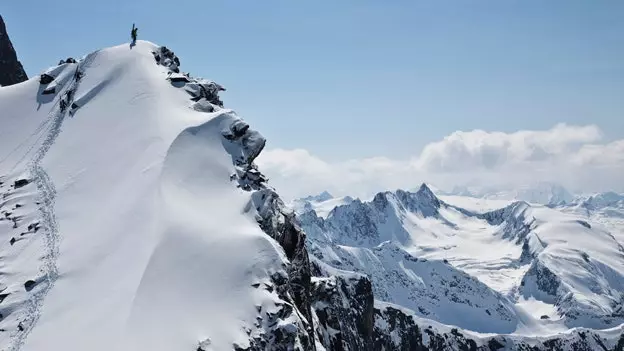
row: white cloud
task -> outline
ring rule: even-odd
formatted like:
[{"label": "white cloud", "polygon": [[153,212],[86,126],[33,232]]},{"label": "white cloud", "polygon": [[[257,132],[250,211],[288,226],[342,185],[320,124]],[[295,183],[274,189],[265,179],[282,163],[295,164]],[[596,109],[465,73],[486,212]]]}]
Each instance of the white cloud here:
[{"label": "white cloud", "polygon": [[600,130],[595,126],[589,126],[579,127],[560,124],[547,131],[519,131],[514,133],[490,132],[479,130],[468,132],[457,131],[438,142],[431,143],[426,146],[418,159],[419,165],[426,170],[436,172],[456,171],[469,169],[474,170],[480,169],[487,170],[493,170],[513,164],[518,164],[536,162],[550,162],[563,156],[567,156],[581,145],[599,140],[601,136]]},{"label": "white cloud", "polygon": [[573,189],[587,191],[617,190],[622,191],[624,175],[624,139],[608,143],[600,143],[603,133],[595,126],[571,126],[560,124],[548,130],[534,131],[527,130],[510,133],[477,130],[466,132],[455,132],[439,141],[426,145],[420,154],[408,160],[396,160],[385,157],[346,160],[341,162],[327,162],[303,149],[291,150],[276,149],[264,151],[257,161],[262,171],[270,177],[270,182],[284,196],[288,198],[311,194],[326,190],[341,195],[367,196],[381,190],[401,188],[407,189],[415,187],[424,181],[447,188],[468,183],[479,185],[512,184],[524,184],[541,181],[558,182]]}]

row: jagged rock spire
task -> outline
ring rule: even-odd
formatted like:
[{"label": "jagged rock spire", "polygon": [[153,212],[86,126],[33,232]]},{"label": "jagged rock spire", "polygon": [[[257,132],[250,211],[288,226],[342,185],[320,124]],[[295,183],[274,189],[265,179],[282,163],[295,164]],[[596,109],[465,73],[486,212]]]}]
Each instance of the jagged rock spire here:
[{"label": "jagged rock spire", "polygon": [[24,81],[28,79],[22,65],[18,60],[15,50],[9,38],[2,16],[0,14],[0,86],[6,86],[16,84]]}]

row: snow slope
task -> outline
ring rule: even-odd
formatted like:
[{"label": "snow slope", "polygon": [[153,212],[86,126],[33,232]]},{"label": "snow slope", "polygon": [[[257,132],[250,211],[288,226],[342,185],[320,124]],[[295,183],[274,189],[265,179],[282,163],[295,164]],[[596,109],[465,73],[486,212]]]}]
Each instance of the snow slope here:
[{"label": "snow slope", "polygon": [[298,216],[307,235],[310,252],[318,260],[332,267],[370,275],[375,299],[407,307],[418,316],[475,332],[512,334],[525,336],[548,335],[565,332],[576,327],[607,329],[624,323],[624,288],[624,250],[608,228],[592,221],[545,206],[505,200],[489,200],[459,196],[436,197],[425,184],[415,193],[401,191],[380,193],[370,202],[355,201],[335,207],[327,216],[317,216],[313,209]]},{"label": "snow slope", "polygon": [[[139,40],[135,47],[125,44],[91,53],[75,63],[64,63],[45,72],[55,80],[41,85],[38,76],[15,86],[0,88],[0,212],[5,219],[0,222],[2,291],[0,306],[0,348],[4,350],[197,350],[218,350],[249,346],[249,339],[266,327],[258,324],[259,310],[270,311],[285,303],[274,289],[257,289],[258,285],[272,286],[274,274],[285,275],[286,257],[281,246],[258,227],[255,209],[249,206],[253,194],[236,187],[236,159],[252,160],[265,144],[262,136],[248,132],[244,144],[223,137],[242,124],[234,112],[204,100],[193,103],[188,91],[215,87],[204,81],[174,82],[167,79],[172,64],[163,58],[158,65],[153,52],[160,52],[157,45]],[[286,315],[277,323],[287,331],[303,329],[300,314]]]}]

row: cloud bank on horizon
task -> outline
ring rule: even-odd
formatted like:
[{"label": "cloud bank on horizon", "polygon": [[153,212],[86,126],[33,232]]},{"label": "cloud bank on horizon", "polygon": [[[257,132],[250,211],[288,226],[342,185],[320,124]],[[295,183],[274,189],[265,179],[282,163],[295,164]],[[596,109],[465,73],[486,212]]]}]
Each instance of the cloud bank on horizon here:
[{"label": "cloud bank on horizon", "polygon": [[257,161],[262,170],[270,179],[270,183],[287,199],[321,192],[326,189],[335,195],[369,196],[378,191],[415,188],[423,181],[448,190],[455,186],[513,186],[545,181],[558,183],[576,192],[624,191],[624,139],[606,142],[599,127],[593,125],[579,126],[559,124],[548,130],[523,130],[511,133],[476,130],[466,132],[458,130],[440,140],[426,145],[420,153],[409,159],[394,159],[387,157],[377,157],[328,162],[304,149],[274,149],[264,151]]}]

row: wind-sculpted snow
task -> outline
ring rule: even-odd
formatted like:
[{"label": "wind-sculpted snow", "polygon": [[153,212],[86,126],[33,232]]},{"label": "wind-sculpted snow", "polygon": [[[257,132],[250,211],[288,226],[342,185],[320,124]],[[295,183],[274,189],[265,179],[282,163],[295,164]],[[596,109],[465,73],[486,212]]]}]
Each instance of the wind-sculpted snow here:
[{"label": "wind-sculpted snow", "polygon": [[230,110],[224,108],[217,92],[225,90],[215,82],[180,73],[180,61],[174,54],[146,41],[139,41],[134,45],[123,45],[98,51],[76,62],[63,62],[29,81],[0,89],[0,161],[0,235],[3,239],[0,296],[0,348],[8,350],[229,350],[313,350],[315,346],[310,305],[310,268],[304,245],[305,236],[252,161],[262,150],[266,141]]}]

